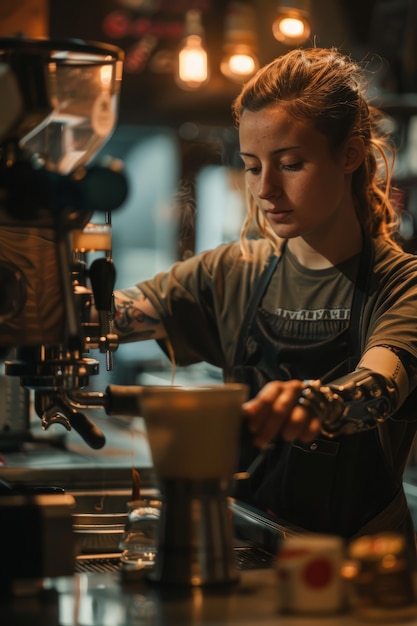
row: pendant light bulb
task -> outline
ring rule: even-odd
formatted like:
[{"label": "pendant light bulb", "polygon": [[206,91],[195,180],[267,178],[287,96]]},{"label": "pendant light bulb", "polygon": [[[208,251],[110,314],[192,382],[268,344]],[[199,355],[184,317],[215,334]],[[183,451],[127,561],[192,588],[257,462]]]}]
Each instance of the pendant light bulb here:
[{"label": "pendant light bulb", "polygon": [[208,56],[203,44],[203,30],[200,12],[195,10],[189,10],[186,15],[186,36],[183,41],[182,46],[178,54],[178,67],[177,82],[180,87],[184,89],[194,89],[198,88],[208,81]]},{"label": "pendant light bulb", "polygon": [[248,76],[252,75],[256,68],[255,59],[250,54],[240,53],[236,53],[231,55],[229,59],[229,65],[231,70],[233,74],[244,76]]},{"label": "pendant light bulb", "polygon": [[272,25],[272,31],[276,40],[287,45],[292,46],[300,45],[307,41],[311,34],[310,15],[310,0],[283,0],[279,3],[277,16]]},{"label": "pendant light bulb", "polygon": [[256,52],[257,48],[256,17],[253,8],[250,4],[243,2],[230,2],[226,11],[224,35],[223,56],[220,67],[222,74],[231,80],[238,82],[244,81],[251,77],[259,67],[259,63]]},{"label": "pendant light bulb", "polygon": [[259,62],[253,51],[249,48],[244,46],[234,46],[228,51],[225,45],[225,53],[221,62],[220,68],[223,75],[229,79],[237,82],[241,82],[251,77],[259,67]]}]

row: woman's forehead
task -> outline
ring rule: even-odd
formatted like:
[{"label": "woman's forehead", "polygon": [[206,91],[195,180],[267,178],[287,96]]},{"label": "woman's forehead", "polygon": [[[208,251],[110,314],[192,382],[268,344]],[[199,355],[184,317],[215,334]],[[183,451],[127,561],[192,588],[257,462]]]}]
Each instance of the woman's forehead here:
[{"label": "woman's forehead", "polygon": [[245,110],[242,115],[239,130],[239,134],[241,146],[246,142],[267,143],[274,141],[278,138],[282,138],[285,142],[289,141],[297,143],[311,140],[312,138],[317,139],[318,132],[310,120],[305,120],[295,119],[282,106],[275,106],[266,108],[256,112]]}]

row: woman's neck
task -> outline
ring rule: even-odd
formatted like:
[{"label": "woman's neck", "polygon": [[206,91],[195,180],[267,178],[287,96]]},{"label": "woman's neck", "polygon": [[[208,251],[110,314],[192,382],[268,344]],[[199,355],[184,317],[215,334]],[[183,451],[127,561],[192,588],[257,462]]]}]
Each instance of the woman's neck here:
[{"label": "woman's neck", "polygon": [[297,259],[300,264],[311,269],[323,269],[340,263],[360,252],[362,248],[362,231],[358,221],[340,236],[324,237],[317,238],[305,236],[301,236],[290,239],[287,244],[291,252]]}]

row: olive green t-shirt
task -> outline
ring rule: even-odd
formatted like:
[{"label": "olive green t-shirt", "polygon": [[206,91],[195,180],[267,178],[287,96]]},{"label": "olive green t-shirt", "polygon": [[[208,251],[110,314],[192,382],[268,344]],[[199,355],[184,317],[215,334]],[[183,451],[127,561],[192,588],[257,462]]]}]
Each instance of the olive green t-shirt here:
[{"label": "olive green t-shirt", "polygon": [[[274,251],[268,241],[260,239],[248,242],[251,254],[249,261],[242,256],[239,243],[225,244],[175,264],[167,271],[138,285],[153,304],[170,338],[178,365],[184,365],[205,361],[225,369],[232,367],[240,330],[247,307],[261,275]],[[306,334],[310,339],[322,324],[316,323],[323,319],[332,320],[334,334],[349,323],[351,303],[359,257],[353,257],[339,266],[318,270],[305,268],[286,250],[264,295],[262,305],[265,309],[289,320],[304,320]],[[375,259],[361,329],[361,343],[363,352],[374,346],[386,344],[406,350],[417,359],[417,257],[403,252],[383,240],[374,240]]]},{"label": "olive green t-shirt", "polygon": [[355,278],[359,261],[359,254],[340,265],[318,270],[312,270],[301,265],[288,248],[280,260],[279,264],[262,301],[262,307],[272,314],[281,321],[281,331],[288,337],[311,343],[318,342],[335,336],[349,325],[351,303],[353,295]]},{"label": "olive green t-shirt", "polygon": [[[164,325],[173,347],[177,363],[183,365],[205,361],[227,370],[232,367],[240,331],[246,310],[262,273],[274,251],[266,239],[248,241],[251,254],[250,260],[243,259],[238,243],[225,244],[173,265],[170,270],[138,285],[153,304]],[[362,353],[374,346],[385,345],[401,348],[417,359],[417,257],[403,252],[384,240],[373,240],[375,258],[360,331],[360,342]],[[349,323],[351,303],[358,260],[354,257],[338,267],[321,270],[310,270],[300,265],[287,250],[280,261],[263,298],[262,306],[278,315],[302,319],[306,322],[305,331],[309,335],[323,326],[320,321],[323,316],[333,318],[335,334]],[[380,438],[388,462],[399,479],[403,473],[416,431],[417,409],[417,392],[414,391],[392,418],[379,425]],[[408,368],[411,386],[415,388],[417,373]]]}]

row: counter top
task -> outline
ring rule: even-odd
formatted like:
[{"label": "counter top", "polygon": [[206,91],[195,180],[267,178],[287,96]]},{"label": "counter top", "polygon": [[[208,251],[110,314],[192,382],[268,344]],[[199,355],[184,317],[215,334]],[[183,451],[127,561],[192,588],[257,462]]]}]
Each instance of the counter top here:
[{"label": "counter top", "polygon": [[[17,626],[58,626],[198,626],[356,626],[365,622],[349,612],[331,615],[285,615],[280,612],[279,588],[275,571],[271,569],[242,571],[240,582],[232,588],[215,590],[162,588],[143,580],[122,584],[119,574],[78,574],[73,577],[47,581],[48,592],[43,591],[43,597],[20,597],[5,605],[0,605],[2,623]],[[384,618],[373,622],[379,625],[384,622],[397,625],[404,620],[394,615],[389,620],[385,613]],[[417,607],[413,608],[412,614],[406,623],[412,626],[417,626]]]},{"label": "counter top", "polygon": [[140,468],[144,485],[149,485],[154,482],[153,466],[143,418],[122,419],[105,416],[101,410],[91,411],[89,416],[105,435],[107,442],[103,449],[95,450],[90,448],[73,429],[69,433],[60,425],[53,426],[46,432],[42,432],[39,418],[32,427],[32,439],[22,444],[19,449],[0,451],[0,477],[14,485],[29,484],[33,486],[59,486],[67,489],[131,487],[132,477],[132,466]]},{"label": "counter top", "polygon": [[[203,590],[196,588],[189,591],[162,588],[145,580],[123,583],[119,572],[105,573],[79,572],[68,578],[50,579],[46,581],[47,588],[36,594],[18,595],[7,601],[0,601],[0,623],[6,626],[131,626],[359,626],[367,623],[349,612],[325,616],[286,615],[280,612],[280,592],[274,568],[241,570],[239,584],[229,589]],[[17,452],[4,452],[0,476],[13,483],[58,484],[67,489],[87,488],[108,489],[113,487],[130,489],[132,465],[140,468],[145,484],[152,484],[152,466],[143,425],[140,419],[126,423],[98,416],[93,418],[105,432],[109,443],[102,451],[91,450],[72,432],[66,434],[64,447],[60,448],[50,444],[47,437],[43,440],[40,434],[35,443],[29,443]],[[245,513],[245,538],[249,525],[253,532],[249,538],[273,551],[273,546],[268,545],[277,535],[276,525],[270,530],[263,524],[249,524]],[[407,475],[411,497],[417,502],[417,470]],[[375,624],[389,623],[397,626],[404,620],[395,615],[375,620]],[[417,607],[413,607],[406,625],[417,626]],[[126,497],[122,494],[120,501],[125,504]]]}]

